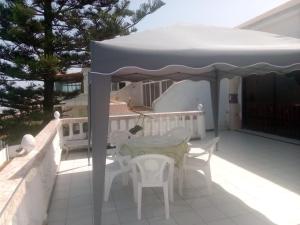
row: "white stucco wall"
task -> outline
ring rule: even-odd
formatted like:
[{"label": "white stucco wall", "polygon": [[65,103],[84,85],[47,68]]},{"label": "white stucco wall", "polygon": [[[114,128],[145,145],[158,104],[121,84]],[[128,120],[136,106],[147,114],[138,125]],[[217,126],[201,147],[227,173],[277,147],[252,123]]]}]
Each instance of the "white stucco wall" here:
[{"label": "white stucco wall", "polygon": [[296,4],[298,5],[291,5],[291,7],[273,14],[262,19],[255,21],[252,23],[239,26],[239,28],[241,28],[262,31],[277,34],[287,36],[298,38],[300,38],[300,4]]},{"label": "white stucco wall", "polygon": [[130,104],[134,106],[139,106],[143,105],[143,97],[142,82],[132,82],[123,88],[119,90],[112,93],[111,94],[112,97],[119,101],[129,102],[130,99]]},{"label": "white stucco wall", "polygon": [[47,211],[53,187],[54,186],[58,168],[61,158],[61,145],[60,120],[52,120],[47,125],[35,138],[36,142],[35,148],[27,154],[15,158],[0,171],[0,191],[1,195],[0,202],[0,225],[41,225],[46,224],[47,218]]},{"label": "white stucco wall", "polygon": [[[196,82],[185,80],[172,85],[165,93],[153,102],[153,108],[154,112],[163,112],[182,111],[197,110],[198,104],[204,104],[205,115],[206,129],[213,129],[213,123],[211,101],[210,86],[208,81],[200,81]],[[222,128],[228,128],[228,122],[227,114],[229,106],[228,101],[228,79],[224,79],[221,81],[220,92],[220,99],[219,126]]]}]

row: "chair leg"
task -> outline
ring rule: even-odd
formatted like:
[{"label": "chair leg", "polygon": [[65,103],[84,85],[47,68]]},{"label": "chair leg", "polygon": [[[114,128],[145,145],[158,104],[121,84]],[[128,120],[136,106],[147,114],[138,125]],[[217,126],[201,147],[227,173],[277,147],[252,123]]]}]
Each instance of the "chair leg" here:
[{"label": "chair leg", "polygon": [[166,183],[163,187],[164,197],[165,211],[166,219],[169,219],[169,199],[168,186]]},{"label": "chair leg", "polygon": [[180,168],[182,169],[179,169],[178,174],[178,190],[180,195],[183,196],[183,190],[184,174],[184,169]]},{"label": "chair leg", "polygon": [[138,185],[137,190],[138,188],[137,193],[138,191],[137,195],[138,193],[137,199],[138,197],[138,213],[137,211],[138,216],[138,220],[141,220],[141,210],[142,196],[142,186],[140,185]]},{"label": "chair leg", "polygon": [[204,172],[207,185],[208,193],[211,194],[212,192],[211,188],[212,184],[212,181],[210,168],[209,166],[207,167],[202,171]]},{"label": "chair leg", "polygon": [[169,191],[170,201],[173,202],[174,202],[174,176],[171,176],[169,180],[169,185],[168,183]]},{"label": "chair leg", "polygon": [[137,190],[138,192],[137,187],[138,185],[136,179],[132,176],[131,175],[132,180],[131,178],[132,181],[133,191],[134,202],[137,203],[138,199],[138,194]]},{"label": "chair leg", "polygon": [[109,199],[109,196],[112,183],[113,179],[109,178],[108,178],[106,179],[105,180],[105,187],[104,196],[104,200],[106,203]]}]

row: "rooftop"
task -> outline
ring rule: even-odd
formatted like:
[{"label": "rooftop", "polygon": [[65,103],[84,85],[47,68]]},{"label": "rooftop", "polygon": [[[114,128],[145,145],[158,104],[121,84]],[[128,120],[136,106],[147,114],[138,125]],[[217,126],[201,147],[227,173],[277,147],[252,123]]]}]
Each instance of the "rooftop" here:
[{"label": "rooftop", "polygon": [[[208,196],[202,174],[197,172],[190,172],[187,176],[182,198],[175,192],[175,201],[170,206],[171,217],[168,221],[164,219],[163,203],[162,194],[159,189],[151,188],[143,192],[142,221],[137,221],[136,206],[133,201],[131,185],[123,187],[120,180],[114,182],[110,199],[103,207],[103,225],[114,225],[138,224],[147,225],[230,225],[257,225],[286,224],[295,225],[300,223],[300,183],[299,179],[300,163],[300,155],[299,146],[244,133],[224,130],[221,134],[221,141],[218,149],[211,161],[214,185],[212,194]],[[91,166],[87,166],[86,152],[75,151],[70,154],[68,159],[61,162],[49,210],[48,225],[92,225],[92,211]],[[201,145],[200,141],[191,141],[192,148],[197,148]]]},{"label": "rooftop", "polygon": [[262,14],[239,25],[237,28],[246,28],[254,25],[268,18],[273,17],[279,14],[280,13],[284,12],[287,10],[293,9],[300,6],[300,1],[298,0],[291,0],[274,8]]}]

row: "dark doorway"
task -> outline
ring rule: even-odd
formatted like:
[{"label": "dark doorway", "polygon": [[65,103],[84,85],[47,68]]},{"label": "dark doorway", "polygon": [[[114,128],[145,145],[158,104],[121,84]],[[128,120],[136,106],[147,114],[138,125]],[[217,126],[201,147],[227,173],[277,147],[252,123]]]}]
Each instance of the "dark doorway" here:
[{"label": "dark doorway", "polygon": [[300,72],[299,71],[284,75],[268,74],[264,76],[258,76],[254,75],[244,78],[243,79],[243,128],[274,134],[286,137],[300,139]]}]

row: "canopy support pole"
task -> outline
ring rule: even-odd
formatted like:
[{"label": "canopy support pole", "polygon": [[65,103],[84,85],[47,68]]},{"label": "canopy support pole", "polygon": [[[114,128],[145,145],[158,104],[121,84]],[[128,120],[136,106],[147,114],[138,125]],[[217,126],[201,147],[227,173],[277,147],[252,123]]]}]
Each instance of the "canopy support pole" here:
[{"label": "canopy support pole", "polygon": [[110,90],[111,86],[111,76],[104,76],[90,72],[89,75],[89,79],[91,86],[90,93],[91,97],[90,106],[91,125],[92,135],[92,165],[93,169],[92,172],[93,194],[93,213],[94,225],[101,225],[102,209],[103,198],[105,177],[105,173],[106,151],[108,132],[109,114]]},{"label": "canopy support pole", "polygon": [[219,133],[219,102],[220,84],[220,80],[218,75],[218,71],[216,69],[216,75],[215,79],[211,80],[210,79],[210,84],[211,98],[212,108],[214,124],[214,131],[215,137],[218,137]]},{"label": "canopy support pole", "polygon": [[91,93],[90,95],[91,91],[91,85],[88,81],[88,166],[92,165],[90,163],[91,149],[91,145],[90,147],[91,143]]}]

